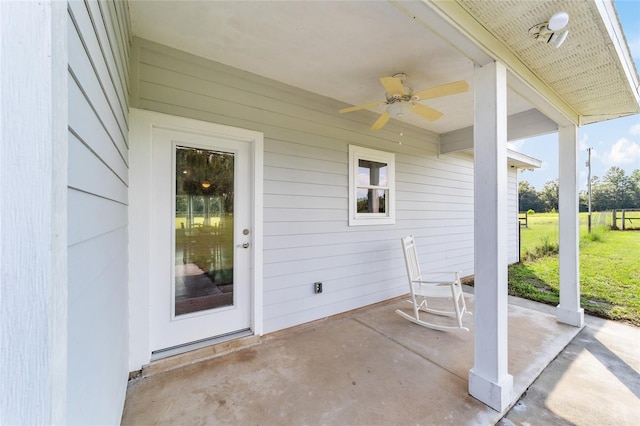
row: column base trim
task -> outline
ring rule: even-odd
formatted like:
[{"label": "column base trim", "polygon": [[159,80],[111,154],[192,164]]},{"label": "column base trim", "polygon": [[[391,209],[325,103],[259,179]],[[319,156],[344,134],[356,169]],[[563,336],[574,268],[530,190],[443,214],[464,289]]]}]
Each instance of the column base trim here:
[{"label": "column base trim", "polygon": [[501,413],[505,411],[510,406],[513,401],[513,376],[507,374],[498,384],[480,375],[472,369],[469,372],[469,394],[493,409]]},{"label": "column base trim", "polygon": [[584,327],[584,311],[581,307],[577,311],[574,309],[568,309],[558,305],[556,309],[556,317],[558,322],[566,324],[577,327]]}]

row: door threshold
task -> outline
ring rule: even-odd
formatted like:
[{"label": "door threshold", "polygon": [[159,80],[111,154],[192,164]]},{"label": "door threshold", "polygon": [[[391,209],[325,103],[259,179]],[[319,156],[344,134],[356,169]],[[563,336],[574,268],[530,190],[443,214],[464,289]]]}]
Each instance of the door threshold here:
[{"label": "door threshold", "polygon": [[260,336],[255,335],[252,330],[248,329],[190,343],[153,352],[151,358],[151,363],[143,367],[141,373],[141,377],[148,377],[161,372],[172,370],[177,368],[213,358],[248,347],[260,343]]},{"label": "door threshold", "polygon": [[201,340],[156,351],[152,351],[151,360],[152,362],[160,359],[169,357],[196,350],[202,348],[226,342],[231,340],[253,335],[253,332],[249,329],[243,330]]}]

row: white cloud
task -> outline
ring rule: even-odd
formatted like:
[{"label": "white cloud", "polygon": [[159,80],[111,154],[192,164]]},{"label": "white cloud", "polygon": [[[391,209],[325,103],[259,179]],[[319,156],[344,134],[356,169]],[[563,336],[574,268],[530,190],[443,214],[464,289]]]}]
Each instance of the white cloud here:
[{"label": "white cloud", "polygon": [[633,136],[640,136],[640,124],[633,124],[629,129],[629,134]]},{"label": "white cloud", "polygon": [[520,152],[524,145],[527,141],[527,139],[523,139],[514,141],[510,142],[507,142],[507,147],[512,150]]},{"label": "white cloud", "polygon": [[640,144],[629,141],[628,139],[623,137],[623,138],[617,140],[615,144],[612,146],[610,151],[604,154],[604,162],[610,166],[618,165],[631,164],[636,162],[640,162]]},{"label": "white cloud", "polygon": [[588,135],[585,131],[584,134],[579,139],[579,150],[582,151],[586,151],[589,147],[587,143],[589,138],[588,139]]},{"label": "white cloud", "polygon": [[584,169],[581,168],[579,171],[579,182],[581,186],[582,187],[580,188],[585,187],[588,185],[588,171]]}]

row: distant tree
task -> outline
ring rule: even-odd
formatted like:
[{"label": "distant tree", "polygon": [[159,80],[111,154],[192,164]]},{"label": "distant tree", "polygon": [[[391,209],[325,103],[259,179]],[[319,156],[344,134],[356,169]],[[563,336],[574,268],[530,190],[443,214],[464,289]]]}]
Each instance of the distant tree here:
[{"label": "distant tree", "polygon": [[580,212],[584,212],[588,211],[588,190],[584,190],[579,192],[579,210]]},{"label": "distant tree", "polygon": [[[592,176],[591,183],[591,201],[592,211],[604,211],[616,209],[640,208],[640,169],[634,170],[629,177],[621,167],[613,166],[607,171],[602,179],[597,176]],[[531,209],[535,211],[557,211],[559,202],[559,183],[557,179],[546,182],[542,190],[537,193],[533,186],[526,181],[520,181],[518,185],[519,211],[525,211]],[[579,211],[588,211],[588,191],[579,191]]]},{"label": "distant tree", "polygon": [[535,188],[527,181],[520,181],[518,184],[518,193],[519,211],[525,211],[532,210],[540,212],[543,208],[539,195]]},{"label": "distant tree", "polygon": [[596,176],[592,180],[592,210],[601,211],[616,209],[632,208],[636,208],[640,207],[640,170],[634,170],[630,176],[627,176],[624,170],[613,165],[606,173],[604,177],[600,181]]},{"label": "distant tree", "polygon": [[558,179],[554,179],[554,180],[546,182],[544,186],[539,195],[545,211],[549,212],[553,210],[558,211],[559,185]]},{"label": "distant tree", "polygon": [[592,195],[591,197],[592,201],[592,211],[604,211],[608,210],[611,203],[611,199],[610,188],[600,181],[599,176],[593,176],[591,181]]},{"label": "distant tree", "polygon": [[635,169],[632,173],[630,177],[631,185],[632,197],[632,208],[640,208],[640,169]]},{"label": "distant tree", "polygon": [[617,209],[630,208],[632,203],[632,183],[630,177],[626,176],[625,172],[621,167],[613,166],[608,170],[603,178],[603,184],[607,185],[610,196],[611,204],[608,208]]}]

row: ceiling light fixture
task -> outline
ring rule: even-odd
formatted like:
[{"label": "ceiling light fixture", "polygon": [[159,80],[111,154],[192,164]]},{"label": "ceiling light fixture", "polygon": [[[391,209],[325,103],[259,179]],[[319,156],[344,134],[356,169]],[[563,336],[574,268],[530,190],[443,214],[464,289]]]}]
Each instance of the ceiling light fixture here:
[{"label": "ceiling light fixture", "polygon": [[387,112],[394,118],[399,118],[405,115],[410,113],[413,107],[412,103],[406,102],[401,101],[399,102],[395,102],[391,104],[387,107]]},{"label": "ceiling light fixture", "polygon": [[553,44],[557,49],[561,46],[567,38],[569,31],[567,30],[561,33],[559,31],[566,27],[569,21],[569,15],[565,12],[556,12],[548,21],[534,26],[529,29],[529,34],[533,35],[534,38],[548,44]]}]

